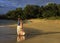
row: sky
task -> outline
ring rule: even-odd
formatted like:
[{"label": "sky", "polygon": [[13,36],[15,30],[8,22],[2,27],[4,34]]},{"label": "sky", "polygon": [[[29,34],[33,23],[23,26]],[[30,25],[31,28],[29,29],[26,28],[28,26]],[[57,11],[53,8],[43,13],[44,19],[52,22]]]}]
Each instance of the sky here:
[{"label": "sky", "polygon": [[9,10],[13,10],[17,8],[18,7],[22,7],[22,8],[26,6],[28,4],[30,4],[33,5],[31,4],[36,5],[42,6],[40,5],[46,5],[46,4],[51,2],[54,3],[60,4],[60,0],[0,0],[0,14],[4,14],[8,12]]}]

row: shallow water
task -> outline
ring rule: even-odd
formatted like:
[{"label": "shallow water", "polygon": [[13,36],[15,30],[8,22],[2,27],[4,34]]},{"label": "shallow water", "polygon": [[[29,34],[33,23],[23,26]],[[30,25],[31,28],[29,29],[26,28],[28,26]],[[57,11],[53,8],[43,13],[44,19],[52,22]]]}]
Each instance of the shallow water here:
[{"label": "shallow water", "polygon": [[15,21],[9,20],[0,20],[0,43],[16,43],[17,42],[17,38],[16,40],[17,36],[16,33],[16,29],[11,28],[5,25],[7,25],[11,24]]},{"label": "shallow water", "polygon": [[22,41],[24,41],[26,36],[17,36],[16,29],[17,28],[12,28],[7,26],[10,25],[13,23],[15,23],[15,21],[9,20],[0,20],[0,43],[18,43]]},{"label": "shallow water", "polygon": [[16,31],[15,33],[16,30],[5,27],[0,27],[0,43],[16,43]]}]

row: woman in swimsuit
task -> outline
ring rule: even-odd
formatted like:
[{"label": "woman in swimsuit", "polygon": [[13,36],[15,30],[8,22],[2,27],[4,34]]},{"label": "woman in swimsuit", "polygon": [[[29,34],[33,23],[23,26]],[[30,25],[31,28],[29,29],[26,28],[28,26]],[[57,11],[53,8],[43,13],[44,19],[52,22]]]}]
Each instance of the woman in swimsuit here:
[{"label": "woman in swimsuit", "polygon": [[17,29],[17,35],[25,35],[25,32],[23,30],[23,24],[22,19],[18,18],[18,22]]}]

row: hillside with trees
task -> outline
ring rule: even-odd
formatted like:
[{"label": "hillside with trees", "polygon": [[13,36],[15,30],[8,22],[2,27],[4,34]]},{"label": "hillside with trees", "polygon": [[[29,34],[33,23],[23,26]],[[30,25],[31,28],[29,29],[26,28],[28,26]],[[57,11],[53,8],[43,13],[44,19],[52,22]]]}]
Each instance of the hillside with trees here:
[{"label": "hillside with trees", "polygon": [[50,19],[60,19],[60,4],[52,3],[50,3],[44,6],[32,5],[27,5],[23,8],[16,8],[15,10],[11,10],[9,11],[4,15],[0,15],[0,19],[17,19],[19,15],[21,17],[19,18],[25,19],[38,18],[45,19],[43,18]]}]

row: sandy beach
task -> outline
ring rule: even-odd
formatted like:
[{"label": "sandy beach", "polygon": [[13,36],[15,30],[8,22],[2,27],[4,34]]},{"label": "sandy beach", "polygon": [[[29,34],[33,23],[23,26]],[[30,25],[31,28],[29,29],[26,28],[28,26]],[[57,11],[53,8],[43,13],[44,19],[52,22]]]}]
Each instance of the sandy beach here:
[{"label": "sandy beach", "polygon": [[21,43],[60,43],[60,20],[49,20],[41,19],[43,20],[35,19],[32,19],[28,21],[31,21],[31,23],[24,24],[24,27],[28,27],[27,28],[26,32],[30,35],[28,39],[27,37],[27,40],[26,40]]},{"label": "sandy beach", "polygon": [[27,23],[24,23],[24,29],[26,33],[26,35],[24,36],[17,36],[16,31],[16,26],[17,24],[4,25],[0,25],[0,43],[60,43],[60,20],[51,20],[39,19],[41,20],[37,19],[31,19],[30,21],[29,19]]}]

